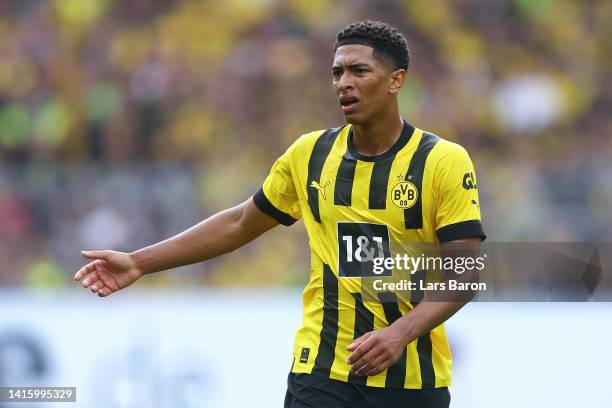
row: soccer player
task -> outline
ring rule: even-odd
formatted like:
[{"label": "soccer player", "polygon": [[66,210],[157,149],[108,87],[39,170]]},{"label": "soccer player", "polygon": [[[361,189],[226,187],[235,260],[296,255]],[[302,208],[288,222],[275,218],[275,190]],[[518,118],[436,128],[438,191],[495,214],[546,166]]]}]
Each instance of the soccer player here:
[{"label": "soccer player", "polygon": [[456,242],[468,242],[477,247],[485,237],[481,223],[474,168],[466,151],[461,147],[415,127],[400,117],[397,96],[406,81],[410,55],[404,36],[386,23],[366,21],[349,25],[338,34],[332,67],[333,87],[346,122],[343,126],[305,134],[298,138],[273,165],[261,188],[244,203],[219,213],[169,239],[131,253],[111,251],[83,251],[83,256],[93,261],[76,272],[75,279],[102,297],[127,287],[146,274],[210,259],[238,248],[279,224],[290,225],[302,217],[310,239],[311,255],[310,279],[303,293],[303,321],[296,335],[285,403],[286,408],[314,407],[448,407],[450,401],[451,357],[443,323],[466,303],[455,301],[424,301],[411,303],[398,298],[378,301],[363,298],[360,286],[363,254],[371,249],[367,243],[376,243],[387,249],[393,243],[438,243],[442,249]]}]

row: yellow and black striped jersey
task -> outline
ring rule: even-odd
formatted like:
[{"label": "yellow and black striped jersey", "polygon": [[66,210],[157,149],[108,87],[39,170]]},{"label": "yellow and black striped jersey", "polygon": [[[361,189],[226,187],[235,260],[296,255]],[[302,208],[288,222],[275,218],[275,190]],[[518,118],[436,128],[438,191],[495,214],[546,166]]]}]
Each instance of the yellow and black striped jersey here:
[{"label": "yellow and black striped jersey", "polygon": [[474,167],[465,149],[458,145],[416,128],[404,121],[402,133],[390,150],[378,156],[363,156],[353,147],[351,125],[305,134],[295,141],[281,157],[277,159],[263,185],[253,198],[258,208],[285,225],[290,225],[302,217],[310,240],[311,256],[310,279],[303,292],[303,319],[295,339],[291,372],[318,374],[334,379],[378,387],[419,389],[449,386],[451,379],[451,355],[443,324],[424,334],[410,344],[396,363],[380,374],[367,377],[353,375],[347,362],[349,354],[345,347],[366,332],[385,327],[409,311],[414,305],[399,298],[394,302],[364,299],[361,295],[359,266],[354,257],[363,237],[388,245],[395,242],[436,243],[471,237],[485,237],[481,223]]}]

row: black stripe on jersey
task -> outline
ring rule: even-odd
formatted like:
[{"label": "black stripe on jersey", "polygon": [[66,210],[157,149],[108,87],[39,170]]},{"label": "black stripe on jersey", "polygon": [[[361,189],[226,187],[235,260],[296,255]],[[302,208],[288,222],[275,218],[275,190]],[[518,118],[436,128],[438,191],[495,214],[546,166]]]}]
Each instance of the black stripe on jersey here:
[{"label": "black stripe on jersey", "polygon": [[256,206],[263,212],[278,221],[281,225],[290,226],[298,220],[285,213],[277,209],[268,199],[265,195],[262,188],[260,188],[253,197],[253,200]]},{"label": "black stripe on jersey", "polygon": [[447,242],[460,239],[475,237],[480,237],[483,242],[486,238],[486,236],[480,220],[470,220],[452,224],[439,228],[436,232],[438,238],[440,242]]},{"label": "black stripe on jersey", "polygon": [[[398,360],[391,365],[387,370],[385,385],[388,388],[404,388],[406,369],[407,348],[404,348],[401,355]],[[378,295],[380,301],[383,307],[385,315],[388,325],[390,325],[402,316],[397,300],[397,296],[391,292],[383,292]]]},{"label": "black stripe on jersey", "polygon": [[[435,388],[435,374],[432,359],[432,345],[429,331],[417,338],[417,351],[419,358],[419,362],[422,384],[422,388]],[[419,289],[419,290],[411,292],[411,305],[415,308],[422,299],[424,295],[423,291]],[[416,271],[411,279],[417,282],[421,281],[425,283],[426,271]],[[418,283],[417,286],[422,287],[422,283]],[[388,296],[385,292],[380,295]],[[385,315],[387,312],[385,309]]]},{"label": "black stripe on jersey", "polygon": [[422,208],[422,186],[424,169],[426,160],[429,154],[440,138],[432,133],[424,132],[420,141],[419,145],[412,158],[406,175],[404,179],[414,184],[418,192],[417,199],[413,206],[404,210],[405,229],[420,229],[423,227]]},{"label": "black stripe on jersey", "polygon": [[422,388],[435,388],[435,374],[432,359],[432,344],[430,335],[430,331],[417,338],[417,350],[419,358],[420,372],[421,372]]},{"label": "black stripe on jersey", "polygon": [[369,192],[369,209],[385,209],[387,201],[387,190],[391,167],[396,155],[410,140],[415,129],[415,128],[404,120],[404,125],[401,132],[399,141],[392,148],[394,151],[391,156],[383,160],[376,161],[373,168],[371,176]]},{"label": "black stripe on jersey", "polygon": [[326,131],[318,138],[314,145],[308,164],[308,174],[306,182],[306,187],[308,198],[308,203],[314,218],[316,222],[321,222],[319,207],[319,191],[310,185],[314,181],[320,184],[320,178],[325,161],[329,154],[338,135],[342,128],[333,128]]},{"label": "black stripe on jersey", "polygon": [[385,209],[387,200],[387,187],[391,168],[395,155],[392,158],[375,162],[371,176],[369,194],[369,209]]},{"label": "black stripe on jersey", "polygon": [[423,299],[425,294],[423,289],[426,285],[427,271],[425,270],[414,271],[411,275],[411,281],[415,283],[417,289],[410,291],[410,302],[413,307],[416,307]]},{"label": "black stripe on jersey", "polygon": [[345,153],[339,166],[336,178],[334,194],[334,205],[351,206],[352,190],[357,162],[348,152]]},{"label": "black stripe on jersey", "polygon": [[334,361],[338,330],[338,279],[327,264],[323,264],[323,294],[324,298],[322,328],[320,334],[320,342],[312,373],[318,373],[323,375],[329,377],[332,365]]},{"label": "black stripe on jersey", "polygon": [[[430,331],[421,335],[417,340],[417,351],[419,358],[419,363],[422,382],[422,388],[435,388],[435,374],[432,359],[432,345],[430,335]],[[425,284],[426,280],[426,271],[422,270],[421,271],[417,271],[412,275],[411,280],[414,280],[419,288]],[[411,304],[414,308],[424,298],[424,290],[419,289],[411,292]]]},{"label": "black stripe on jersey", "polygon": [[[366,333],[374,330],[374,314],[368,309],[365,306],[362,299],[361,293],[353,293],[355,300],[355,311],[354,334],[354,339],[357,339]],[[368,377],[366,376],[362,376],[349,372],[349,376],[348,381],[352,383],[358,383],[356,384],[366,385]]]}]

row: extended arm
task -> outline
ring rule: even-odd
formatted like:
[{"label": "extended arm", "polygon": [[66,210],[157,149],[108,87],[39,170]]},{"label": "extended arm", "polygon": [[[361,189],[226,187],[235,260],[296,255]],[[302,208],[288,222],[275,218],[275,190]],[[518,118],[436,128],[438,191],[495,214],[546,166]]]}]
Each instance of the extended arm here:
[{"label": "extended arm", "polygon": [[164,241],[136,251],[131,254],[135,262],[145,274],[160,271],[207,260],[233,251],[248,243],[263,233],[276,226],[279,223],[258,209],[251,198],[235,207],[220,212],[177,235]]},{"label": "extended arm", "polygon": [[248,200],[237,206],[218,213],[177,235],[168,239],[131,253],[126,253],[108,250],[100,251],[83,251],[81,255],[93,261],[79,270],[74,277],[76,281],[82,281],[82,285],[89,288],[100,296],[107,296],[114,292],[130,285],[145,274],[151,273],[207,260],[232,251],[244,245],[275,226],[279,223],[258,209],[250,197]]}]

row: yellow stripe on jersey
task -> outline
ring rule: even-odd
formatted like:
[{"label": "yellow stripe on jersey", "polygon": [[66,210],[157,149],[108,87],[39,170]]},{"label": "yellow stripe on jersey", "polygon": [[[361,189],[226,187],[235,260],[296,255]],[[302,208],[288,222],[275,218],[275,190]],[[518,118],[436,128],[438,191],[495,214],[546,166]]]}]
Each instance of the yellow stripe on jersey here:
[{"label": "yellow stripe on jersey", "polygon": [[310,275],[310,279],[302,294],[303,306],[303,315],[302,320],[304,323],[298,332],[296,337],[301,340],[294,345],[294,360],[292,372],[299,373],[311,373],[313,369],[315,360],[320,346],[321,339],[320,334],[323,323],[323,315],[321,312],[324,308],[324,304],[322,287],[323,283],[323,266],[321,261],[317,258],[313,257]]},{"label": "yellow stripe on jersey", "polygon": [[[382,319],[378,316],[385,316],[385,312],[381,303],[369,302],[368,307],[372,310],[374,317],[374,325],[373,329],[377,330],[388,326],[386,319]],[[386,370],[381,373],[377,375],[367,377],[366,385],[370,386],[381,387],[385,387],[387,377],[389,370]]]},{"label": "yellow stripe on jersey", "polygon": [[[419,389],[422,385],[421,374],[419,362],[419,357],[417,349],[417,342],[412,342],[407,346],[406,361],[406,366],[407,368],[404,383],[404,388],[415,389]],[[400,303],[399,306],[402,315],[407,314],[412,307],[408,304],[404,303]]]},{"label": "yellow stripe on jersey", "polygon": [[[444,325],[440,325],[431,331],[432,353],[432,357],[433,367],[436,374],[435,381],[435,387],[442,387],[450,383],[450,376],[452,364],[452,361],[450,349]],[[449,373],[448,377],[444,377],[443,373]]]},{"label": "yellow stripe on jersey", "polygon": [[462,147],[416,128],[405,122],[400,138],[389,151],[374,157],[362,156],[352,144],[351,126],[313,132],[300,137],[274,164],[262,187],[252,198],[259,209],[287,226],[303,217],[311,248],[311,269],[309,282],[303,292],[303,314],[302,323],[296,334],[292,372],[316,374],[343,381],[377,387],[418,389],[448,386],[451,381],[451,356],[445,331],[442,325],[412,341],[397,362],[377,376],[361,377],[349,372],[347,346],[356,338],[370,331],[386,327],[409,312],[415,305],[397,293],[379,293],[375,299],[362,290],[361,283],[365,272],[360,265],[360,245],[366,240],[381,243],[380,249],[388,256],[391,247],[401,248],[402,244],[435,243],[471,237],[484,237],[480,216],[475,171],[467,153]]},{"label": "yellow stripe on jersey", "polygon": [[354,334],[357,329],[357,323],[359,316],[356,312],[356,300],[352,293],[346,289],[343,285],[339,285],[338,310],[338,332],[333,362],[331,366],[330,377],[337,380],[348,381],[349,373],[349,367],[347,360],[350,353],[346,349],[346,345],[350,344],[354,338]]}]

